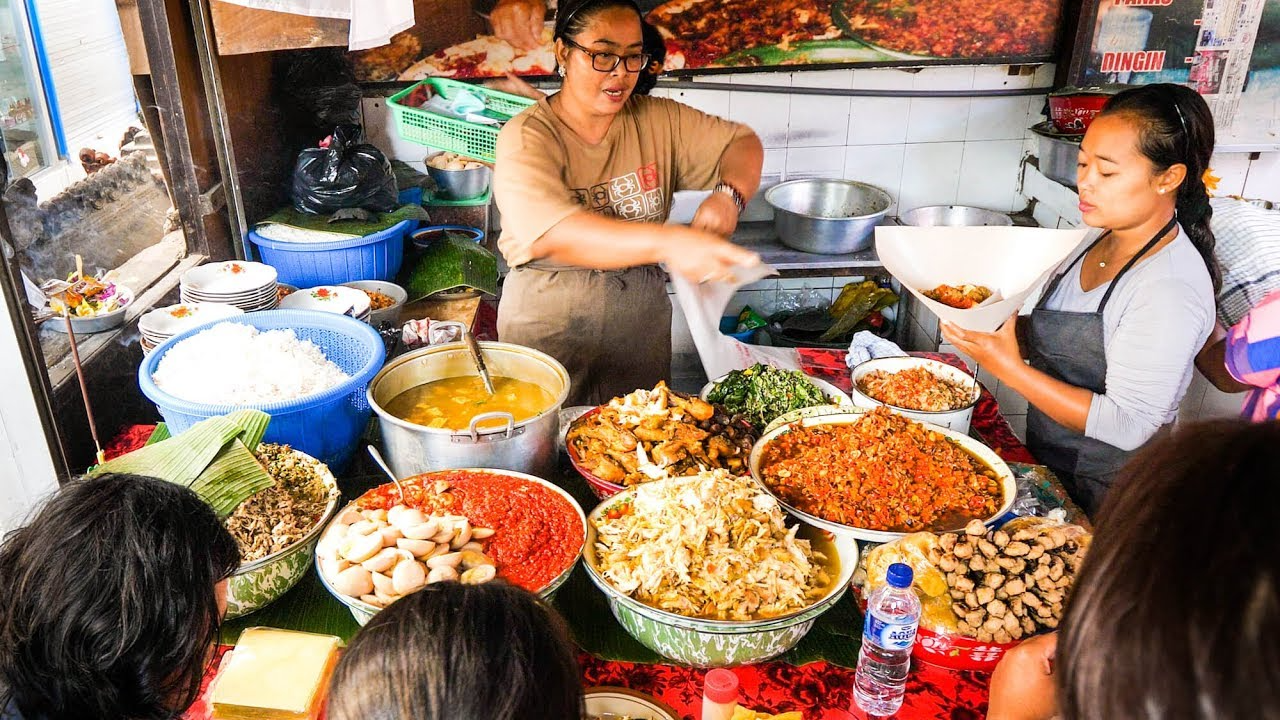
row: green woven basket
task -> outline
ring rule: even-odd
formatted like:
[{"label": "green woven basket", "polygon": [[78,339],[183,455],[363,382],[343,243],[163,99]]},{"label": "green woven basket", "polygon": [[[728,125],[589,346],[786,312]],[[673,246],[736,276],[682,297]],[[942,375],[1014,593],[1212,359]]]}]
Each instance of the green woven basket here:
[{"label": "green woven basket", "polygon": [[505,122],[535,103],[533,100],[472,84],[443,78],[428,78],[388,98],[387,102],[394,116],[399,135],[407,140],[431,147],[454,152],[488,162],[496,161],[496,142],[499,128],[465,121],[403,104],[404,100],[420,85],[425,85],[434,93],[450,99],[460,90],[465,89],[483,100],[488,114],[493,114]]}]

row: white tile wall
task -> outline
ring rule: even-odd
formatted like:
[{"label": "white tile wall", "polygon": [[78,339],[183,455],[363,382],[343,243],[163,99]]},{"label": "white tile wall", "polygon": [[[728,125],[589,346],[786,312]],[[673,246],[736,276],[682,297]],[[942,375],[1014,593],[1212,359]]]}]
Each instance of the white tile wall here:
[{"label": "white tile wall", "polygon": [[[956,202],[965,142],[946,142],[942,143],[908,143],[905,147],[902,182],[898,197],[898,208],[904,210],[927,205],[952,204]],[[1011,187],[1013,183],[1002,183]]]},{"label": "white tile wall", "polygon": [[843,177],[866,182],[886,190],[895,201],[889,212],[896,214],[898,210],[897,200],[901,190],[903,175],[905,144],[892,144],[888,145],[851,145],[846,150]]},{"label": "white tile wall", "polygon": [[955,141],[964,141],[966,135],[972,101],[968,98],[913,98],[911,102],[906,139],[907,143],[929,143]]},{"label": "white tile wall", "polygon": [[790,179],[812,177],[840,178],[844,173],[846,149],[844,145],[823,147],[792,147],[787,150],[786,165],[786,177]]},{"label": "white tile wall", "polygon": [[1018,176],[1023,154],[1023,141],[1019,139],[1006,140],[972,141],[964,143],[956,203],[1004,211],[1019,210],[1026,206],[1018,192],[998,179]]},{"label": "white tile wall", "polygon": [[851,146],[856,145],[875,145],[901,143],[906,141],[908,123],[912,100],[907,98],[857,97],[852,99],[848,124],[847,144]]},{"label": "white tile wall", "polygon": [[1216,194],[1223,195],[1243,195],[1247,177],[1250,173],[1251,168],[1250,155],[1243,153],[1218,153],[1211,157],[1210,165],[1214,174],[1220,178]]},{"label": "white tile wall", "polygon": [[1251,161],[1248,175],[1243,194],[1245,197],[1266,199],[1276,202],[1280,202],[1280,152],[1272,152],[1261,155],[1258,159]]}]

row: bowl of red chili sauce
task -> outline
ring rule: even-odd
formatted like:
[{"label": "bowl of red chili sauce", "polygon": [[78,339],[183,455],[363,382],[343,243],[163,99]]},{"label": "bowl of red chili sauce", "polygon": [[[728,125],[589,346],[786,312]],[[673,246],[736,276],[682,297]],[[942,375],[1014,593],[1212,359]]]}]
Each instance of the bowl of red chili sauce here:
[{"label": "bowl of red chili sauce", "polygon": [[[368,491],[351,504],[359,510],[389,509],[399,503],[428,513],[466,516],[474,526],[494,529],[494,535],[485,541],[485,553],[496,562],[497,577],[549,599],[568,578],[581,556],[586,537],[586,519],[582,508],[568,493],[546,480],[519,472],[491,469],[459,469],[426,473],[399,480],[404,493],[403,500],[395,483],[388,483]],[[379,607],[333,592],[321,571],[322,580],[331,593],[348,607],[358,622],[363,625],[379,611]]]}]

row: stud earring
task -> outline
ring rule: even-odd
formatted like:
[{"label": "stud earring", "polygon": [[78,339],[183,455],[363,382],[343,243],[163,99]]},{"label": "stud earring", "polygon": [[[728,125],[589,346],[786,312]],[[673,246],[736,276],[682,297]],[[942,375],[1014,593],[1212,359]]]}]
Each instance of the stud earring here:
[{"label": "stud earring", "polygon": [[566,72],[564,67],[562,66],[561,66],[557,68],[558,75],[562,78],[566,77]]}]

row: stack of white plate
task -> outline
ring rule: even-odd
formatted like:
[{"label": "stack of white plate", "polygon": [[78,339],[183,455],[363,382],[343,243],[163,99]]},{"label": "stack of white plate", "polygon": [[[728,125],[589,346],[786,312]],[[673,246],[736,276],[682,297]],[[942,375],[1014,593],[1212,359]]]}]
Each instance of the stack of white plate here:
[{"label": "stack of white plate", "polygon": [[273,267],[260,263],[244,261],[226,261],[206,264],[185,272],[180,281],[180,298],[183,304],[212,303],[233,305],[247,312],[274,309],[279,303],[277,285],[277,272]]},{"label": "stack of white plate", "polygon": [[232,305],[216,303],[191,303],[173,305],[154,309],[140,317],[138,326],[141,336],[140,342],[144,353],[148,353],[162,342],[191,328],[213,321],[243,314],[243,310]]},{"label": "stack of white plate", "polygon": [[368,322],[371,312],[371,302],[369,296],[361,290],[342,286],[319,286],[299,290],[285,297],[280,303],[281,309],[316,310],[351,316],[362,321]]}]

